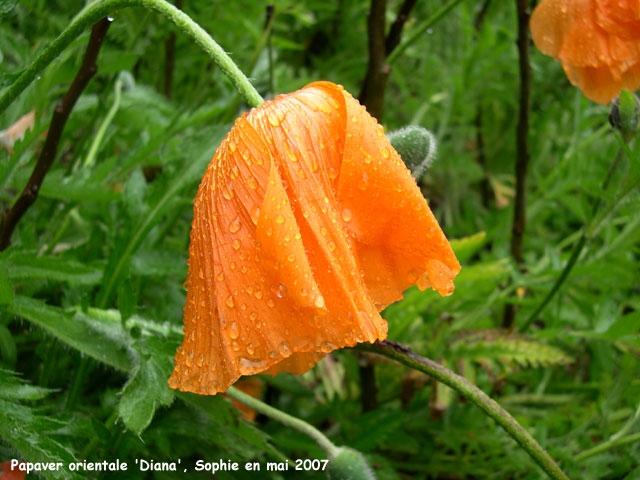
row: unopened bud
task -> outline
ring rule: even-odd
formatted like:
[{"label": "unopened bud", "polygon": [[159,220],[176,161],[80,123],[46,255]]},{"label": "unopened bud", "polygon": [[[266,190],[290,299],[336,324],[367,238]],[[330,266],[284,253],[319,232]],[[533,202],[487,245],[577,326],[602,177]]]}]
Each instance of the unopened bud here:
[{"label": "unopened bud", "polygon": [[637,133],[640,114],[640,100],[636,94],[626,90],[622,90],[619,96],[612,102],[609,118],[610,122],[613,127],[621,132],[623,139],[627,142],[633,138]]},{"label": "unopened bud", "polygon": [[419,179],[430,165],[435,157],[437,149],[435,137],[429,130],[419,126],[410,126],[391,132],[387,135],[390,142],[412,174],[415,179]]},{"label": "unopened bud", "polygon": [[331,459],[327,468],[327,475],[330,480],[376,480],[376,476],[364,457],[359,451],[346,447],[339,447],[333,459]]}]

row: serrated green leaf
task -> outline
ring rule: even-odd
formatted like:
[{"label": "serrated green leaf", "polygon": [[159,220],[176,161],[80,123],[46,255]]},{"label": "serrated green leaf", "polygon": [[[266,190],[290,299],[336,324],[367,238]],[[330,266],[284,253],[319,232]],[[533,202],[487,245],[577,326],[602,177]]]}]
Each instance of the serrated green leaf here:
[{"label": "serrated green leaf", "polygon": [[479,362],[498,362],[508,367],[532,367],[570,364],[573,360],[567,354],[560,349],[523,336],[497,330],[485,330],[474,332],[453,342],[451,348],[456,358],[464,358]]},{"label": "serrated green leaf", "polygon": [[0,398],[7,400],[12,400],[16,401],[23,400],[39,400],[49,394],[52,390],[31,385],[17,377],[14,373],[0,368]]},{"label": "serrated green leaf", "polygon": [[173,367],[172,356],[175,352],[175,346],[167,351],[168,342],[162,340],[158,338],[150,337],[136,342],[133,347],[138,353],[137,364],[131,377],[123,389],[119,407],[119,414],[128,429],[139,435],[148,427],[152,420],[158,406],[169,406],[174,398],[174,391],[170,389],[167,382]]},{"label": "serrated green leaf", "polygon": [[17,295],[7,311],[21,317],[40,327],[64,343],[97,360],[120,370],[129,371],[132,365],[127,352],[128,342],[128,333],[123,330],[121,322],[108,322],[80,312],[70,311],[47,305],[43,302],[32,298]]},{"label": "serrated green leaf", "polygon": [[77,461],[75,454],[71,447],[64,445],[53,438],[50,434],[64,427],[65,422],[58,421],[51,417],[45,417],[37,414],[34,409],[11,402],[0,399],[0,438],[20,453],[21,457],[31,462],[54,463],[59,462],[63,464],[63,468],[59,470],[52,470],[47,473],[47,478],[55,480],[79,480],[83,477],[64,468],[70,463]]}]

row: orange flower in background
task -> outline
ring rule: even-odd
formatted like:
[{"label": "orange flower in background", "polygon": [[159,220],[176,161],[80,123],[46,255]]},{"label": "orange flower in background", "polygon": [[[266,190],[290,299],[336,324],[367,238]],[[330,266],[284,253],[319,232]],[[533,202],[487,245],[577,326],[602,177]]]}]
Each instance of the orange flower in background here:
[{"label": "orange flower in background", "polygon": [[430,286],[444,295],[453,293],[453,279],[461,268],[417,185],[377,123],[355,99],[341,87],[327,82],[316,82],[294,93],[280,96],[240,117],[217,150],[202,180],[195,202],[189,253],[188,289],[184,315],[185,333],[169,383],[171,387],[206,395],[224,391],[242,375],[279,372],[304,373],[328,352],[360,343],[386,339],[387,324],[378,313],[386,306],[402,298],[402,291],[417,282],[422,289]]},{"label": "orange flower in background", "polygon": [[530,26],[534,42],[542,52],[562,61],[563,67],[570,81],[584,92],[585,96],[598,103],[609,103],[622,89],[635,90],[640,87],[640,0],[543,0],[535,9],[531,18]]}]

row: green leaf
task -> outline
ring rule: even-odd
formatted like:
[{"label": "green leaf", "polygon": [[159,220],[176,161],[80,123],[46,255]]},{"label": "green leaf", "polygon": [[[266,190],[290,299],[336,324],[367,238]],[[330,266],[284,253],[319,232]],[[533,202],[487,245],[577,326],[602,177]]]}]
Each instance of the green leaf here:
[{"label": "green leaf", "polygon": [[497,330],[483,330],[472,332],[452,343],[451,348],[456,358],[466,358],[478,362],[499,362],[509,367],[532,367],[569,364],[574,360],[560,349],[523,336]]},{"label": "green leaf", "polygon": [[99,283],[102,277],[102,269],[82,263],[72,259],[50,256],[38,256],[36,251],[12,251],[7,259],[9,278],[14,281],[29,280],[48,280],[68,283],[74,285],[80,284],[91,285]]},{"label": "green leaf", "polygon": [[51,392],[52,390],[27,384],[27,383],[17,377],[14,373],[0,368],[0,398],[7,400],[12,400],[16,401],[23,400],[38,400],[43,398]]},{"label": "green leaf", "polygon": [[450,243],[459,262],[463,263],[466,261],[484,245],[486,237],[486,232],[480,232],[473,235],[458,239],[451,240]]},{"label": "green leaf", "polygon": [[71,480],[82,479],[83,477],[64,468],[70,463],[77,461],[74,451],[70,447],[63,444],[54,439],[51,434],[63,428],[67,422],[59,421],[49,416],[45,417],[35,413],[35,409],[0,399],[0,438],[14,449],[20,453],[20,457],[28,459],[30,462],[55,463],[59,462],[63,464],[63,468],[57,471],[53,470],[47,472],[46,478],[57,480]]},{"label": "green leaf", "polygon": [[104,316],[91,315],[76,311],[70,311],[47,305],[42,301],[22,296],[16,296],[12,305],[8,307],[9,312],[23,318],[40,327],[64,343],[97,360],[120,370],[128,371],[131,367],[131,362],[127,353],[127,348],[130,342],[128,333],[123,330],[119,317],[109,319]]},{"label": "green leaf", "polygon": [[640,312],[637,311],[626,315],[618,317],[610,326],[604,334],[610,339],[617,340],[625,336],[633,335],[640,331]]},{"label": "green leaf", "polygon": [[13,287],[9,279],[9,274],[7,264],[5,260],[0,260],[0,305],[7,305],[13,303],[14,294]]},{"label": "green leaf", "polygon": [[175,352],[175,348],[167,348],[167,342],[155,337],[151,337],[135,343],[134,348],[138,353],[138,360],[131,377],[123,389],[119,407],[119,414],[128,429],[139,435],[145,430],[152,421],[157,406],[169,406],[174,398],[174,391],[169,388],[167,381],[173,366],[172,357]]},{"label": "green leaf", "polygon": [[17,350],[15,342],[13,336],[9,330],[5,325],[0,324],[0,353],[2,361],[5,365],[13,367],[16,363],[17,359]]}]

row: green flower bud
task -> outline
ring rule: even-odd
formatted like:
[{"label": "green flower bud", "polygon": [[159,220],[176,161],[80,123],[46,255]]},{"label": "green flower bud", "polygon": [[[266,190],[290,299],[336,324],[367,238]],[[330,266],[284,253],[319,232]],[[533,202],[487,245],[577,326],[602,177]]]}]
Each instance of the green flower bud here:
[{"label": "green flower bud", "polygon": [[376,480],[376,476],[364,457],[361,452],[348,447],[339,447],[333,459],[330,460],[327,470],[327,475],[330,480]]},{"label": "green flower bud", "polygon": [[633,138],[637,134],[640,112],[640,99],[633,93],[626,90],[622,90],[619,96],[612,102],[609,118],[610,122],[613,127],[621,132],[623,139],[627,142]]},{"label": "green flower bud", "polygon": [[435,157],[437,149],[435,137],[429,130],[419,126],[409,126],[389,133],[387,136],[394,149],[397,151],[414,178],[419,179],[425,172]]}]

